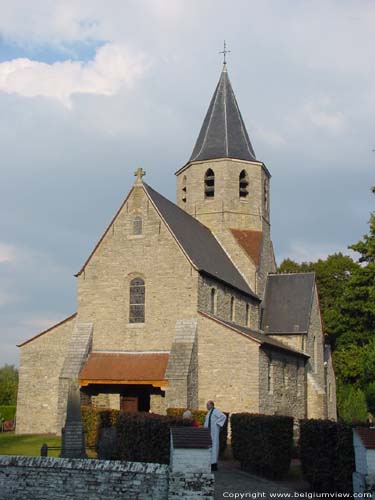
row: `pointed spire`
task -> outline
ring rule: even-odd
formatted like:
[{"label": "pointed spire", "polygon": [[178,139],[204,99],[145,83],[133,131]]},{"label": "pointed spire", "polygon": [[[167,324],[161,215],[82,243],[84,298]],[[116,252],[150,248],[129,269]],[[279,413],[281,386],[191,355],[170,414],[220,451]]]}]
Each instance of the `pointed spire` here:
[{"label": "pointed spire", "polygon": [[229,78],[226,63],[224,63],[221,75],[206,115],[199,135],[192,154],[189,161],[196,161],[213,159],[218,158],[231,158],[251,161],[255,161],[256,157],[237,103]]}]

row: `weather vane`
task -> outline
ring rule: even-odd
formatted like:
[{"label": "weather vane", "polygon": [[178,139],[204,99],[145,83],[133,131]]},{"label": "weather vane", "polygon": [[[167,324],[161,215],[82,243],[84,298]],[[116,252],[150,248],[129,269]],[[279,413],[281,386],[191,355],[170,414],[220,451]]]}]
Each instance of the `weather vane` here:
[{"label": "weather vane", "polygon": [[226,42],[224,39],[224,50],[218,53],[223,54],[223,55],[224,58],[223,63],[226,64],[226,54],[230,53],[231,51],[226,49]]}]

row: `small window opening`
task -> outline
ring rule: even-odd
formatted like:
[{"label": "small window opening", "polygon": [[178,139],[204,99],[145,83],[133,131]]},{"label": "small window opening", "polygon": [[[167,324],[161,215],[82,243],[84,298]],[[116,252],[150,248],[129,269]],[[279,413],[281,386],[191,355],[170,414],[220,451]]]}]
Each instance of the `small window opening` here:
[{"label": "small window opening", "polygon": [[215,194],[215,175],[212,169],[208,169],[205,174],[204,183],[205,193],[205,197],[208,198],[213,198]]},{"label": "small window opening", "polygon": [[133,235],[138,235],[142,234],[142,217],[138,216],[136,216],[133,221]]},{"label": "small window opening", "polygon": [[239,197],[243,199],[247,198],[249,193],[248,188],[249,183],[248,176],[246,170],[242,170],[240,174],[239,179]]},{"label": "small window opening", "polygon": [[182,186],[182,200],[185,204],[187,200],[187,189],[186,184],[187,180],[186,176],[183,177]]},{"label": "small window opening", "polygon": [[269,358],[267,362],[267,388],[269,393],[272,393],[272,373],[273,369],[272,362],[272,358]]},{"label": "small window opening", "polygon": [[214,314],[216,313],[216,289],[214,288],[211,289],[210,300],[210,311],[213,315]]},{"label": "small window opening", "polygon": [[234,321],[235,319],[235,301],[234,297],[231,297],[230,304],[230,317],[231,321]]},{"label": "small window opening", "polygon": [[248,304],[246,304],[246,326],[249,327],[250,325],[250,305]]},{"label": "small window opening", "polygon": [[264,181],[264,204],[265,210],[267,213],[268,209],[268,181],[266,178]]}]

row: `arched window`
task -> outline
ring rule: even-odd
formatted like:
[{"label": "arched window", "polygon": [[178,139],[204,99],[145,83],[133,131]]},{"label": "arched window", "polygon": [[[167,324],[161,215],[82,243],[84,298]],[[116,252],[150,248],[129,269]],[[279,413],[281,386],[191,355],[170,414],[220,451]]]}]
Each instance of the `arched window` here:
[{"label": "arched window", "polygon": [[246,170],[242,170],[239,177],[239,197],[243,199],[247,198],[249,193],[248,191],[248,187],[249,183],[248,176]]},{"label": "arched window", "polygon": [[250,325],[250,306],[247,302],[246,307],[246,326],[249,327]]},{"label": "arched window", "polygon": [[210,312],[213,314],[217,313],[216,312],[216,293],[217,293],[215,288],[213,288],[211,289],[210,298]]},{"label": "arched window", "polygon": [[134,278],[130,283],[130,298],[129,319],[129,323],[145,323],[145,282],[140,278]]},{"label": "arched window", "polygon": [[187,189],[186,184],[187,180],[186,176],[184,176],[182,182],[182,200],[185,204],[187,200]]},{"label": "arched window", "polygon": [[133,220],[133,235],[138,235],[142,234],[142,217],[140,216],[135,216]]},{"label": "arched window", "polygon": [[212,169],[208,169],[205,174],[204,181],[205,197],[208,198],[214,197],[215,193],[215,175]]},{"label": "arched window", "polygon": [[233,321],[235,320],[235,301],[234,297],[231,297],[230,304],[230,320]]}]

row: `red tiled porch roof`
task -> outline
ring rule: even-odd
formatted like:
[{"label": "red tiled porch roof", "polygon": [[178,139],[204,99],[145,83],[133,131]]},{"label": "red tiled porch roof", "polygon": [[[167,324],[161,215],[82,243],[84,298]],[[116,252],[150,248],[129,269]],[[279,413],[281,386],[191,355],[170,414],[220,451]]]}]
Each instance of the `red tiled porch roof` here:
[{"label": "red tiled porch roof", "polygon": [[170,354],[165,352],[159,353],[111,353],[93,352],[90,355],[79,375],[80,385],[99,384],[150,384],[157,386],[168,385],[165,376],[169,355]]}]

